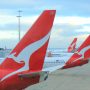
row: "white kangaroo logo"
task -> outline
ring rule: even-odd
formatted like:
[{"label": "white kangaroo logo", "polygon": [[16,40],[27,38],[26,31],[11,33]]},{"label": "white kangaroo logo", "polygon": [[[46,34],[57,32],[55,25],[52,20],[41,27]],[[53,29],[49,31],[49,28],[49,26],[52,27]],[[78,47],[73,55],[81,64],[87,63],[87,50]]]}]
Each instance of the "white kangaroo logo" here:
[{"label": "white kangaroo logo", "polygon": [[12,58],[14,60],[19,63],[22,61],[25,63],[24,67],[20,68],[20,69],[13,72],[7,75],[3,78],[0,80],[2,81],[11,76],[19,72],[26,71],[24,70],[29,70],[29,60],[32,54],[42,46],[46,43],[49,38],[50,34],[50,31],[46,36],[39,40],[27,46],[21,51],[17,57],[15,56],[14,56],[16,52],[9,55],[8,58]]},{"label": "white kangaroo logo", "polygon": [[80,59],[83,59],[84,57],[85,52],[90,49],[90,45],[88,46],[83,48],[80,52],[76,51],[75,53],[78,53],[76,54],[81,55],[81,57],[73,61],[74,62]]}]

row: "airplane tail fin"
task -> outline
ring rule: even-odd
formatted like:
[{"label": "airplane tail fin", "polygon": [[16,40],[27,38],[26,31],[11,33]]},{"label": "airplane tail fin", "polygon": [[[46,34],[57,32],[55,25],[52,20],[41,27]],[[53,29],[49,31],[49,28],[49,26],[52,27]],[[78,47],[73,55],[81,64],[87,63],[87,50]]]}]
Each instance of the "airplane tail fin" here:
[{"label": "airplane tail fin", "polygon": [[2,66],[4,65],[3,69],[4,68],[11,68],[16,70],[20,69],[21,70],[20,68],[25,69],[25,67],[28,71],[28,69],[31,70],[42,70],[43,65],[46,52],[49,40],[50,34],[54,19],[56,10],[45,10],[40,16],[37,20],[25,35],[16,46],[12,51],[7,57],[3,63],[2,62]]},{"label": "airplane tail fin", "polygon": [[75,52],[76,46],[77,38],[74,38],[74,39],[68,48],[68,52],[70,53],[71,52]]},{"label": "airplane tail fin", "polygon": [[67,63],[69,64],[76,61],[81,60],[86,60],[90,58],[90,34],[85,41],[83,43],[78,49],[70,58]]}]

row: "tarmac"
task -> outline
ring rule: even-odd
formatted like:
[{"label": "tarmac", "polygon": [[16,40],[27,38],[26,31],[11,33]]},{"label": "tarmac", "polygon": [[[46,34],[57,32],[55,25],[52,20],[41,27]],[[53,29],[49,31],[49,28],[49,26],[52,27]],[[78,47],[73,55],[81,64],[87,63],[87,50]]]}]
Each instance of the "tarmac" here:
[{"label": "tarmac", "polygon": [[47,80],[45,81],[31,86],[24,90],[90,90],[90,63],[87,64],[82,66],[79,66],[74,68],[62,70],[58,70],[50,74]]}]

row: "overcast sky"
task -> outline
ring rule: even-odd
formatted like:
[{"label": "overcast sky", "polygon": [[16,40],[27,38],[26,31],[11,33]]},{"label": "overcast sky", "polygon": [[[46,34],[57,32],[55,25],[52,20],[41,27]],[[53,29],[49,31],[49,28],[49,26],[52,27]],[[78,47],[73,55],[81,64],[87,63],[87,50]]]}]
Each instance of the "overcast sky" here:
[{"label": "overcast sky", "polygon": [[42,12],[43,10],[48,9],[56,9],[57,11],[53,28],[51,38],[49,45],[50,48],[61,48],[68,47],[69,43],[70,44],[74,37],[76,37],[78,38],[77,47],[85,40],[90,33],[90,0],[1,0],[0,3],[0,47],[4,47],[6,46],[8,48],[12,48],[17,44],[18,40],[18,20],[16,16],[18,16],[18,10],[22,10],[21,15],[22,15],[21,20],[21,37],[26,33],[28,29]]}]

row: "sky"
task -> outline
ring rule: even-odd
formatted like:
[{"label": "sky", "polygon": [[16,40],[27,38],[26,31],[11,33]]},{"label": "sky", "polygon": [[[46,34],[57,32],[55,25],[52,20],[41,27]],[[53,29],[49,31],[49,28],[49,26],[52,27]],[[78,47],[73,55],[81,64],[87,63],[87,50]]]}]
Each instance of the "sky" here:
[{"label": "sky", "polygon": [[17,19],[18,14],[18,10],[19,10],[23,11],[21,13],[21,37],[23,36],[35,21],[38,17],[43,11],[43,10],[50,9],[54,9],[57,11],[52,30],[52,32],[49,44],[49,48],[67,48],[71,42],[72,42],[73,38],[77,37],[78,38],[77,47],[79,47],[82,43],[88,36],[90,33],[90,0],[1,0],[0,3],[0,47],[2,47],[13,48],[18,42],[18,17]]}]

